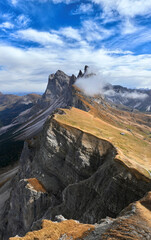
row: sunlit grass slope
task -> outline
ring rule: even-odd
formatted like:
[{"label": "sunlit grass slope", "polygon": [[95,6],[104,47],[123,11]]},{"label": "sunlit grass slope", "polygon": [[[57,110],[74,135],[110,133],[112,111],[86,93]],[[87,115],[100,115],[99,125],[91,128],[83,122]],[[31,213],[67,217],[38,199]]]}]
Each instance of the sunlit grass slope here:
[{"label": "sunlit grass slope", "polygon": [[[106,110],[106,117],[103,111],[98,109],[94,107],[90,107],[90,111],[88,112],[83,111],[73,107],[70,109],[62,109],[66,114],[56,114],[54,118],[56,121],[69,127],[70,126],[91,134],[101,139],[104,139],[111,142],[117,149],[118,154],[115,160],[119,161],[127,167],[133,172],[134,172],[137,177],[145,177],[145,179],[151,179],[150,170],[151,172],[151,143],[147,137],[148,132],[150,128],[148,125],[145,133],[144,129],[144,125],[142,125],[142,130],[140,125],[134,119],[132,120],[129,115],[124,120],[124,116],[121,115],[122,120],[118,118],[118,114],[116,114],[116,120],[114,114],[113,117],[110,121],[109,111]],[[116,121],[116,124],[113,123]],[[131,129],[127,128],[130,127]]]}]

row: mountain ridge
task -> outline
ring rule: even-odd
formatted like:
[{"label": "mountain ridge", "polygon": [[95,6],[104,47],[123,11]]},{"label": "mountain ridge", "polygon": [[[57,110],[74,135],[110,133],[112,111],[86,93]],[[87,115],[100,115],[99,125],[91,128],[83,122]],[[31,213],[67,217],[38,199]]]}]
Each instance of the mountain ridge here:
[{"label": "mountain ridge", "polygon": [[[68,76],[59,70],[56,75],[51,75],[46,92],[33,108],[33,113],[37,111],[39,106],[45,109],[35,117],[28,120],[27,125],[23,128],[17,129],[17,134],[26,138],[20,160],[18,173],[10,183],[9,190],[11,194],[3,203],[2,213],[0,212],[1,239],[4,240],[16,235],[24,236],[27,232],[41,229],[41,224],[43,219],[48,219],[54,222],[58,215],[62,215],[68,219],[72,219],[91,224],[98,223],[108,216],[112,218],[117,217],[120,212],[131,203],[138,200],[151,190],[151,164],[150,166],[151,157],[150,146],[151,118],[149,114],[140,113],[136,113],[128,111],[123,111],[113,106],[105,100],[103,96],[88,96],[75,86],[75,76]],[[36,132],[35,129],[31,135],[26,134],[40,121],[42,131]],[[114,220],[108,221],[108,217],[105,221],[108,230]],[[54,89],[51,85],[54,80]],[[8,191],[5,184],[3,186]]]}]

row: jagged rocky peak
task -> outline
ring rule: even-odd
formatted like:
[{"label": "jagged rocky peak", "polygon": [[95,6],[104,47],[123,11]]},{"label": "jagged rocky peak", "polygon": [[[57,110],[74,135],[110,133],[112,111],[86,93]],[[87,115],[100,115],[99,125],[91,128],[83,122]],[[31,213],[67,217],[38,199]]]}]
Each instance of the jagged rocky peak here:
[{"label": "jagged rocky peak", "polygon": [[91,76],[95,76],[96,74],[90,70],[89,66],[85,65],[84,69],[84,73],[80,70],[78,75],[77,78],[80,78],[85,77],[86,78]]},{"label": "jagged rocky peak", "polygon": [[48,80],[48,84],[45,92],[43,96],[43,99],[47,99],[52,100],[56,98],[57,97],[59,97],[69,90],[69,89],[74,83],[76,79],[76,77],[74,75],[70,76],[66,75],[63,71],[59,70],[54,74],[50,74]]},{"label": "jagged rocky peak", "polygon": [[89,67],[90,66],[85,65],[84,69],[84,73],[83,74],[82,70],[80,70],[78,75],[77,78],[83,77],[87,74]]}]

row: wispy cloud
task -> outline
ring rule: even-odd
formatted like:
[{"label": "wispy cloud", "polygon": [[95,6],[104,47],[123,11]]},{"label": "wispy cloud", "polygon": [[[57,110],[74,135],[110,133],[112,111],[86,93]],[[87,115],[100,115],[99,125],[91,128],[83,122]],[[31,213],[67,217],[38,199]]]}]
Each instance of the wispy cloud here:
[{"label": "wispy cloud", "polygon": [[68,27],[62,28],[57,31],[51,31],[59,35],[61,35],[67,38],[72,39],[79,41],[81,41],[80,31],[79,30],[74,28],[70,26],[71,27]]},{"label": "wispy cloud", "polygon": [[143,100],[147,98],[148,96],[147,94],[134,90],[132,92],[127,90],[128,89],[123,89],[120,91],[116,92],[111,84],[109,84],[109,80],[110,82],[111,78],[106,78],[103,74],[98,72],[91,68],[88,68],[87,72],[85,74],[82,78],[78,78],[76,81],[75,85],[82,90],[88,95],[93,96],[99,94],[106,96],[110,98],[115,97],[127,99],[139,100]]},{"label": "wispy cloud", "polygon": [[4,30],[7,29],[22,29],[26,27],[27,27],[30,22],[30,21],[29,17],[28,17],[23,14],[18,15],[15,19],[13,14],[3,14],[2,17],[3,22],[0,24],[0,28]]},{"label": "wispy cloud", "polygon": [[115,30],[111,29],[107,29],[98,24],[96,21],[88,20],[84,20],[82,24],[83,26],[82,30],[83,34],[87,40],[91,42],[91,41],[95,41],[102,40],[106,39],[112,36],[113,34],[114,36]]},{"label": "wispy cloud", "polygon": [[72,11],[73,16],[74,15],[83,14],[89,14],[93,12],[93,4],[87,3],[88,4],[81,3],[75,11]]},{"label": "wispy cloud", "polygon": [[140,27],[137,27],[133,21],[129,19],[126,19],[122,22],[121,27],[121,33],[124,34],[133,34],[138,31],[140,31]]},{"label": "wispy cloud", "polygon": [[[77,1],[80,1],[78,0],[25,0],[28,1],[33,1],[34,2],[35,1],[43,3],[50,2],[52,2],[56,4],[61,3],[63,3],[68,4],[73,3]],[[12,5],[17,6],[18,3],[24,0],[10,0],[10,1]]]},{"label": "wispy cloud", "polygon": [[11,0],[11,2],[14,6],[15,5],[18,3],[18,0]]},{"label": "wispy cloud", "polygon": [[52,44],[59,45],[63,45],[63,41],[60,39],[58,35],[47,32],[41,32],[34,29],[27,29],[23,30],[20,30],[16,33],[12,34],[13,37],[25,40],[25,41],[29,41],[41,44],[41,45],[48,46]]},{"label": "wispy cloud", "polygon": [[0,28],[5,29],[3,30],[7,29],[11,29],[14,28],[14,24],[13,24],[10,22],[2,22],[4,23],[0,24]]},{"label": "wispy cloud", "polygon": [[138,15],[143,15],[150,14],[151,8],[151,1],[149,0],[144,0],[143,2],[140,0],[112,0],[108,1],[104,0],[93,0],[91,1],[97,4],[100,4],[106,14],[113,14],[117,13],[121,15],[122,16],[126,17],[130,17],[132,18]]},{"label": "wispy cloud", "polygon": [[47,77],[49,74],[61,69],[68,74],[78,74],[78,70],[82,68],[86,64],[96,68],[107,81],[116,84],[120,84],[131,87],[137,86],[138,87],[150,87],[150,83],[151,69],[148,69],[151,59],[151,55],[142,55],[136,56],[128,53],[124,55],[116,55],[109,51],[105,49],[94,49],[89,45],[83,45],[73,48],[69,48],[66,44],[62,45],[58,48],[54,48],[54,44],[39,48],[27,48],[26,50],[15,47],[4,45],[0,45],[0,55],[4,57],[0,59],[0,66],[2,66],[0,73],[0,81],[1,91],[6,90],[12,91],[15,90],[22,91],[22,89],[30,91],[44,91],[47,83]]},{"label": "wispy cloud", "polygon": [[86,44],[86,42],[91,43],[89,42],[94,42],[101,41],[110,37],[115,34],[114,30],[112,30],[106,29],[99,25],[100,24],[95,21],[89,20],[84,20],[81,27],[76,29],[77,28],[70,27],[72,26],[68,27],[61,28],[56,31],[56,30],[50,31],[55,34],[56,34],[61,37],[66,37],[64,38],[75,40],[82,44]]},{"label": "wispy cloud", "polygon": [[[51,0],[55,3],[58,4],[59,3],[63,3],[61,2],[68,4],[78,2],[81,0]],[[48,0],[39,0],[42,1],[50,1]]]},{"label": "wispy cloud", "polygon": [[[151,54],[141,54],[136,49],[141,49],[142,44],[151,42],[151,33],[149,23],[145,26],[142,21],[138,22],[138,15],[143,16],[149,16],[151,11],[151,1],[127,0],[92,0],[88,1],[70,0],[9,0],[11,11],[11,15],[7,11],[0,16],[1,20],[0,30],[3,37],[0,43],[0,56],[4,57],[0,59],[0,81],[1,91],[4,89],[19,89],[22,85],[27,90],[39,91],[45,88],[47,81],[47,75],[59,69],[61,69],[69,74],[78,73],[78,70],[86,64],[96,68],[101,72],[101,76],[110,82],[116,84],[120,84],[131,87],[150,87],[151,83],[151,69],[150,65],[151,59]],[[62,2],[65,3],[62,8],[58,4]],[[51,5],[54,10],[50,13]],[[146,49],[149,53],[151,49]],[[37,5],[39,2],[44,4]],[[31,12],[31,5],[33,8]],[[16,47],[21,46],[22,48]]]},{"label": "wispy cloud", "polygon": [[15,21],[16,21],[16,24],[21,28],[25,27],[29,24],[30,20],[28,16],[27,18],[24,14],[22,14],[18,16]]}]

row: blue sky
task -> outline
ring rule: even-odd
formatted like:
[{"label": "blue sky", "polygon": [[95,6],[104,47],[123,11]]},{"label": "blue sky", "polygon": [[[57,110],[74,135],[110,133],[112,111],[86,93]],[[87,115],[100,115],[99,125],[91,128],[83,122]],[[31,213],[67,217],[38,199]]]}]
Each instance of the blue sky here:
[{"label": "blue sky", "polygon": [[48,75],[60,69],[69,74],[77,74],[79,69],[83,68],[87,64],[100,73],[103,78],[112,83],[134,88],[151,88],[151,0],[88,0],[90,1],[69,0],[0,0],[0,91],[20,92],[33,91],[43,92],[46,88]]}]

